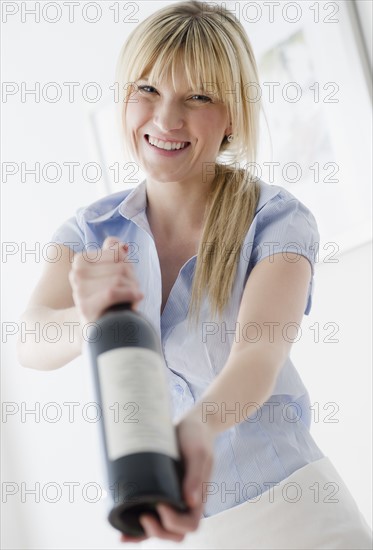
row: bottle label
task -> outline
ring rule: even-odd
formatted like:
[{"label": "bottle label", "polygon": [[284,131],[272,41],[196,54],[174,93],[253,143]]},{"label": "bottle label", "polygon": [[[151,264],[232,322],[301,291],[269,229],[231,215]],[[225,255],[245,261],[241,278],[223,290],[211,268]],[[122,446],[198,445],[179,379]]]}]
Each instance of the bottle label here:
[{"label": "bottle label", "polygon": [[102,401],[104,423],[108,456],[111,461],[129,454],[141,452],[158,452],[169,456],[175,459],[179,458],[175,429],[172,422],[170,400],[164,362],[159,354],[152,350],[136,347],[126,347],[109,350],[99,355],[97,359]]}]

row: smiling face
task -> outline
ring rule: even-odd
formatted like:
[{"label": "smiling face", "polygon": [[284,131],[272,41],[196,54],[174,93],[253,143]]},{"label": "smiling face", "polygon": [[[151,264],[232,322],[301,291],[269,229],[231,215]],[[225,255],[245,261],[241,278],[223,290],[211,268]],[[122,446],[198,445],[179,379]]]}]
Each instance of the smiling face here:
[{"label": "smiling face", "polygon": [[123,121],[127,137],[136,160],[149,179],[166,182],[198,180],[202,181],[204,163],[214,163],[219,153],[219,149],[223,140],[231,131],[227,106],[217,101],[214,95],[200,90],[190,89],[183,70],[179,69],[175,76],[175,90],[171,79],[165,80],[155,86],[144,77],[136,81],[137,87],[129,99]]}]

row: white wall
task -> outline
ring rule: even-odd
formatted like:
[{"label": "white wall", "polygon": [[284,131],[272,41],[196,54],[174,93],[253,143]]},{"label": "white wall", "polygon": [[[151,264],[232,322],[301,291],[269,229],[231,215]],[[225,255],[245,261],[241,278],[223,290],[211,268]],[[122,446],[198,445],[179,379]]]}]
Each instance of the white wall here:
[{"label": "white wall", "polygon": [[[372,244],[366,244],[338,257],[338,263],[332,264],[320,263],[316,269],[314,301],[311,314],[303,317],[302,338],[293,346],[292,357],[310,393],[314,421],[311,431],[321,449],[333,462],[358,503],[368,523],[372,524],[372,500],[371,496],[372,474],[372,379],[371,366],[372,362],[371,347],[372,322],[371,315],[372,293]],[[319,339],[315,336],[319,328]]]},{"label": "white wall", "polygon": [[[106,524],[104,500],[90,504],[95,492],[90,491],[84,496],[85,485],[102,482],[96,436],[96,425],[88,421],[84,407],[92,399],[87,368],[81,357],[62,369],[47,373],[26,370],[18,365],[15,350],[16,335],[5,335],[18,320],[42,269],[42,258],[21,254],[24,247],[42,250],[59,224],[72,215],[77,207],[93,201],[104,192],[103,184],[89,184],[79,176],[71,184],[65,174],[60,183],[34,182],[29,176],[24,183],[15,176],[2,184],[2,241],[16,252],[3,259],[2,326],[3,330],[2,379],[2,399],[9,412],[13,406],[13,415],[3,416],[2,437],[3,491],[15,489],[3,506],[2,548],[9,549],[121,548],[117,533]],[[320,403],[320,421],[313,425],[312,431],[319,445],[332,460],[345,480],[368,521],[371,517],[371,358],[369,342],[371,331],[371,247],[367,244],[338,257],[338,264],[317,264],[313,312],[303,320],[304,336],[294,347],[292,357],[310,391],[311,401]],[[4,58],[3,81],[20,83],[79,82],[78,92],[86,82],[96,81],[106,90],[113,83],[116,58],[124,38],[135,24],[127,23],[112,24],[113,12],[107,7],[113,3],[101,3],[103,12],[100,21],[95,24],[85,22],[78,8],[75,23],[68,23],[65,11],[60,23],[34,22],[29,17],[22,24],[19,13],[9,17],[2,29],[7,54]],[[6,137],[3,143],[3,161],[27,164],[76,161],[82,165],[97,159],[87,119],[92,105],[81,100],[79,94],[76,101],[70,104],[65,97],[57,103],[27,101],[22,103],[18,94],[3,104],[3,118]],[[322,328],[328,322],[337,323],[339,343],[313,342],[311,326],[319,322],[322,341],[329,332]],[[45,409],[38,423],[31,414],[22,419],[21,410],[56,402],[63,414],[58,422],[52,423],[53,408]],[[323,406],[330,402],[338,404],[337,423],[326,423]],[[30,494],[22,501],[22,488],[29,488],[40,482],[40,503]],[[152,3],[157,8],[167,2],[139,3],[141,20]],[[74,502],[69,502],[68,482],[77,482]],[[67,403],[77,402],[73,422],[69,421]],[[55,492],[49,482],[62,491],[60,501],[52,503]],[[359,193],[359,181],[354,183],[354,192]],[[351,211],[351,217],[358,218],[359,212]]]}]

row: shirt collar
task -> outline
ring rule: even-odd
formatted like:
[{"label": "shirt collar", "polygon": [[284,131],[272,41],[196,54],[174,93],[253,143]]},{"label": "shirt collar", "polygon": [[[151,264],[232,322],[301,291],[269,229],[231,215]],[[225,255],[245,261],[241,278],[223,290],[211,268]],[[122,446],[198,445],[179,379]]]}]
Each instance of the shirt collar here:
[{"label": "shirt collar", "polygon": [[132,221],[137,225],[144,230],[154,239],[146,214],[147,201],[146,190],[146,178],[138,185],[130,191],[130,192],[121,203],[118,208],[119,213],[125,218]]},{"label": "shirt collar", "polygon": [[[132,189],[130,191],[120,204],[110,209],[103,214],[99,215],[93,210],[91,218],[90,216],[89,223],[97,223],[107,220],[119,212],[120,215],[129,220],[135,221],[136,224],[144,228],[150,234],[152,234],[148,222],[146,214],[147,201],[146,190],[146,178],[141,183]],[[260,195],[256,210],[256,215],[268,201],[280,192],[281,187],[274,185],[268,184],[259,179],[260,191]]]},{"label": "shirt collar", "polygon": [[[146,178],[128,194],[119,206],[119,211],[121,215],[128,219],[132,219],[137,216],[146,209],[147,204],[146,187]],[[259,179],[260,191],[261,189],[260,195],[256,209],[256,213],[272,198],[280,192],[281,188],[277,185],[269,184]]]},{"label": "shirt collar", "polygon": [[130,190],[123,200],[118,205],[118,196],[123,195],[123,191],[110,195],[98,201],[102,210],[103,204],[109,208],[102,214],[98,213],[96,203],[91,206],[85,213],[87,223],[93,225],[101,223],[113,218],[117,218],[118,214],[123,217],[134,222],[138,226],[147,232],[150,236],[154,238],[149,225],[146,214],[147,199],[146,194],[146,180],[143,180],[140,184]]},{"label": "shirt collar", "polygon": [[146,187],[146,180],[143,180],[140,184],[133,188],[130,192],[121,203],[119,206],[119,213],[124,217],[128,219],[132,219],[137,216],[146,209],[147,204]]}]

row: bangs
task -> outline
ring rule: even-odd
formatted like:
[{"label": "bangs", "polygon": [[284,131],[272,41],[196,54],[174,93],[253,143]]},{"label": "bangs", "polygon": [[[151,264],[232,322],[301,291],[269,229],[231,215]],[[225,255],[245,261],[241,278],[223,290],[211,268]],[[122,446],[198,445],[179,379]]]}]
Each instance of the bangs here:
[{"label": "bangs", "polygon": [[190,89],[199,90],[214,96],[214,99],[220,102],[224,102],[223,84],[229,87],[235,80],[232,71],[232,65],[227,57],[226,50],[227,45],[219,44],[216,39],[216,30],[221,33],[221,29],[210,29],[211,22],[201,18],[184,20],[180,26],[180,19],[166,23],[163,27],[163,36],[159,38],[159,29],[157,29],[157,40],[148,39],[148,45],[138,58],[140,63],[138,67],[133,67],[136,74],[134,80],[146,77],[156,86],[165,79],[171,78],[175,92],[176,90],[176,73],[182,66]]}]

